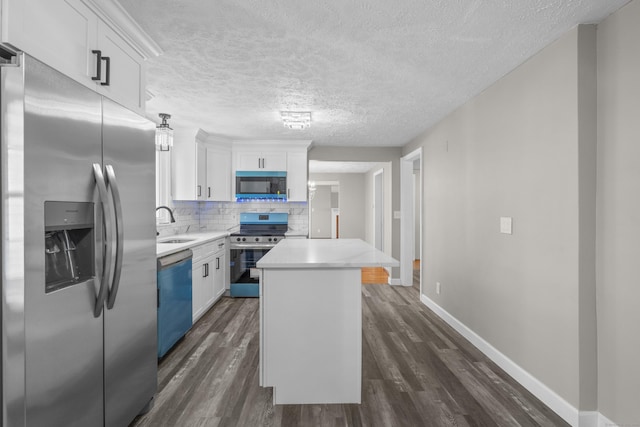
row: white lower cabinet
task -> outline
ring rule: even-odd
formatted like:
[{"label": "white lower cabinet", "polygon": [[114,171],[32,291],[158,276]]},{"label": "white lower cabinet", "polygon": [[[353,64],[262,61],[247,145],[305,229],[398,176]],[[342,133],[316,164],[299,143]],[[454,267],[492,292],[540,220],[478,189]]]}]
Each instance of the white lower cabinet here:
[{"label": "white lower cabinet", "polygon": [[225,287],[226,271],[226,244],[224,241],[220,243],[215,247],[218,249],[214,257],[215,268],[213,276],[213,285],[214,301],[221,297],[224,294],[226,286]]},{"label": "white lower cabinet", "polygon": [[194,322],[204,315],[224,293],[225,287],[226,237],[192,248],[193,253],[192,266],[192,317]]}]

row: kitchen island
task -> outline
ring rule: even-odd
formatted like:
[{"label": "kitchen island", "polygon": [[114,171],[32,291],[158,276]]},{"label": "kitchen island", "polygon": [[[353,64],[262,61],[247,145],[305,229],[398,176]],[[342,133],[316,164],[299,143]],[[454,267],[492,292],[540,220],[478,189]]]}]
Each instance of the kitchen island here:
[{"label": "kitchen island", "polygon": [[392,267],[400,265],[396,260],[359,239],[285,239],[268,252],[256,265],[260,270],[260,386],[273,388],[273,404],[306,404],[361,403],[362,346],[361,267]]}]

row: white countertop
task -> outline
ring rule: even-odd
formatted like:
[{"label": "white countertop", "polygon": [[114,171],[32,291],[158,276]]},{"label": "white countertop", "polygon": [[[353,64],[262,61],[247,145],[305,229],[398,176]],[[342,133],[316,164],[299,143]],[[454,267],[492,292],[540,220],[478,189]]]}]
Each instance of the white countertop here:
[{"label": "white countertop", "polygon": [[[158,258],[164,256],[186,249],[206,243],[206,242],[229,236],[229,231],[210,231],[212,232],[195,233],[183,234],[161,237],[157,239],[156,252]],[[167,240],[186,240],[182,243],[159,243]]]},{"label": "white countertop", "polygon": [[362,267],[399,267],[399,262],[360,239],[285,239],[280,242],[257,262],[256,267],[261,268],[337,268]]}]

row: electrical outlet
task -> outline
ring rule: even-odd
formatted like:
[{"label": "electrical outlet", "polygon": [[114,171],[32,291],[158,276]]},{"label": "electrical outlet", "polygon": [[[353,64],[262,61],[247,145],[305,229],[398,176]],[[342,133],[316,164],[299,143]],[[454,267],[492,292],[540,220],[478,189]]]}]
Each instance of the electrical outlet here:
[{"label": "electrical outlet", "polygon": [[442,283],[438,282],[436,284],[436,293],[439,294],[441,293],[441,284]]}]

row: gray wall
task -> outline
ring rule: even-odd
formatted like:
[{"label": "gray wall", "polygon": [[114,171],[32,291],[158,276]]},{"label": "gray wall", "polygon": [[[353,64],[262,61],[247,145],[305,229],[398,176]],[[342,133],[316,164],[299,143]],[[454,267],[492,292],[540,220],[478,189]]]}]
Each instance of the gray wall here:
[{"label": "gray wall", "polygon": [[311,238],[331,238],[331,187],[329,186],[321,185],[316,187],[316,188],[313,200],[310,204],[311,213],[310,214],[309,234]]},{"label": "gray wall", "polygon": [[623,8],[598,26],[598,92],[597,259],[598,357],[598,391],[600,412],[619,425],[640,425],[640,332],[640,208],[640,57],[638,47],[640,36],[640,3],[636,0]]},{"label": "gray wall", "polygon": [[[327,146],[317,146],[310,149],[309,154],[309,160],[340,161],[388,162],[391,162],[392,175],[391,206],[392,211],[400,211],[400,159],[402,151],[402,147],[349,147]],[[391,255],[398,260],[400,259],[400,220],[392,220],[391,225],[392,250]],[[400,275],[398,267],[392,268],[391,277],[398,280]]]},{"label": "gray wall", "polygon": [[[580,382],[581,342],[581,308],[588,319],[594,320],[594,308],[581,305],[581,280],[590,278],[580,276],[581,257],[579,227],[581,218],[580,168],[592,168],[583,174],[594,177],[596,167],[580,160],[581,143],[588,146],[589,138],[580,139],[581,119],[578,102],[595,102],[587,96],[579,97],[579,63],[589,61],[579,56],[579,39],[589,39],[589,30],[573,30],[529,60],[406,146],[402,152],[409,153],[419,146],[423,146],[423,227],[424,275],[422,289],[425,294],[505,355],[577,408],[582,400]],[[499,234],[500,216],[513,217],[513,235]],[[436,282],[442,282],[442,294],[435,293]],[[595,40],[591,38],[591,52],[595,47]]]},{"label": "gray wall", "polygon": [[314,181],[338,181],[340,185],[339,198],[338,205],[340,209],[339,230],[339,238],[357,238],[365,240],[365,208],[364,189],[365,185],[364,174],[344,173],[342,174],[309,174],[309,180]]}]

